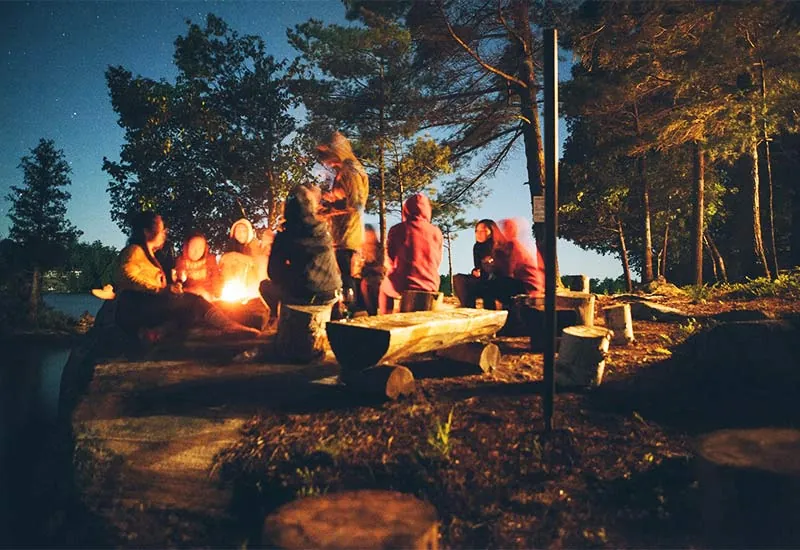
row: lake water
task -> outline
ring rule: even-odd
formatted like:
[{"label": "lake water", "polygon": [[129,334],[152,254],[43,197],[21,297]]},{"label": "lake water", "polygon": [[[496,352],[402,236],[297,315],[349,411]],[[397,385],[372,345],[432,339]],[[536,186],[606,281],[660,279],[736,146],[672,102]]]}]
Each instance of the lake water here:
[{"label": "lake water", "polygon": [[87,311],[94,317],[104,301],[91,294],[44,293],[43,300],[46,305],[75,319],[79,319],[82,314]]},{"label": "lake water", "polygon": [[[33,479],[49,475],[39,468],[50,452],[46,445],[48,434],[52,434],[58,420],[59,398],[62,374],[71,350],[66,343],[46,345],[37,344],[35,339],[29,341],[22,337],[13,347],[0,373],[0,546],[3,546],[4,532],[9,533],[13,530],[26,531],[18,525],[25,522],[38,521],[38,515],[34,512],[42,503],[32,497]],[[90,294],[63,294],[49,293],[42,296],[45,304],[75,319],[79,318],[86,311],[95,316],[103,301]],[[20,540],[27,540],[28,533],[17,534]]]}]

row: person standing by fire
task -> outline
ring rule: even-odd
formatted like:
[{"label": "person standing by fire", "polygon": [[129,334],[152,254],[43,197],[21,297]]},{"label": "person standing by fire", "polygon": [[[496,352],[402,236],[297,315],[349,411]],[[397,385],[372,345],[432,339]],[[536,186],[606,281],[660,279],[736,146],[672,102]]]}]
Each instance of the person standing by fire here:
[{"label": "person standing by fire", "polygon": [[353,302],[357,291],[354,279],[359,277],[358,268],[360,255],[364,238],[364,230],[362,217],[369,191],[368,177],[360,161],[355,157],[350,143],[344,135],[337,131],[332,134],[329,140],[317,146],[316,151],[319,162],[335,172],[335,177],[330,190],[323,194],[321,215],[329,218],[337,263],[341,273],[343,297],[346,303]]}]

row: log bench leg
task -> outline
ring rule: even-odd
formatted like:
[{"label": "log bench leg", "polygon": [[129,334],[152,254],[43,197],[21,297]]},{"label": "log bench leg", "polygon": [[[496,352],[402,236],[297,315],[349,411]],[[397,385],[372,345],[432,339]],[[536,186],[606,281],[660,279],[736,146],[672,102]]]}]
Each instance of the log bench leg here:
[{"label": "log bench leg", "polygon": [[326,325],[330,321],[333,302],[321,305],[303,305],[281,304],[276,340],[276,352],[281,359],[292,362],[301,363],[309,363],[324,356],[328,345],[326,331]]}]

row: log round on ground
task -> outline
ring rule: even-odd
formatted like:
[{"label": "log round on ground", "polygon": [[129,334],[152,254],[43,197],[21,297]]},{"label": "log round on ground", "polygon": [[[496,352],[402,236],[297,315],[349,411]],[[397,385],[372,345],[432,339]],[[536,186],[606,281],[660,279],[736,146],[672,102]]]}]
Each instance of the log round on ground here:
[{"label": "log round on ground", "polygon": [[578,315],[578,321],[580,325],[594,326],[595,295],[581,292],[563,291],[559,291],[556,297],[556,308],[569,308],[575,310]]},{"label": "log round on ground", "polygon": [[697,475],[701,494],[703,525],[709,545],[754,547],[773,546],[797,547],[800,543],[800,460],[800,431],[791,429],[761,428],[720,430],[699,438],[697,446]]},{"label": "log round on ground", "polygon": [[619,345],[626,345],[632,343],[634,339],[631,311],[629,304],[620,304],[603,308],[605,319],[606,327],[615,332],[612,342]]},{"label": "log round on ground", "polygon": [[283,506],[265,520],[263,532],[264,545],[290,550],[312,548],[332,550],[339,549],[383,549],[394,548],[436,550],[438,546],[438,516],[433,506],[410,495],[392,491],[361,490],[335,493],[322,496],[299,499]]},{"label": "log round on ground", "polygon": [[601,383],[610,340],[613,335],[612,331],[599,327],[578,325],[564,328],[562,336],[558,355],[555,365],[555,377],[556,383],[562,386],[596,386]]},{"label": "log round on ground", "polygon": [[350,389],[360,394],[377,398],[394,400],[401,396],[407,396],[413,394],[415,390],[415,380],[412,372],[406,366],[384,364],[359,371],[342,371],[341,380]]},{"label": "log round on ground", "polygon": [[450,347],[437,351],[437,356],[446,359],[479,367],[482,372],[486,373],[492,371],[500,361],[501,355],[499,347],[495,344],[491,343],[472,342]]}]

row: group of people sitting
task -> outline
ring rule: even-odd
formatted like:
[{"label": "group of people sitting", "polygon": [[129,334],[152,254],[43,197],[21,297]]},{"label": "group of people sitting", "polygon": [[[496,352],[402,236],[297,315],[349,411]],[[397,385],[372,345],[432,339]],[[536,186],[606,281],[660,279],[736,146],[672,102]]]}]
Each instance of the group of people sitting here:
[{"label": "group of people sitting", "polygon": [[[363,309],[372,315],[390,313],[405,290],[438,292],[443,251],[443,233],[431,223],[432,206],[424,194],[411,195],[402,206],[402,221],[388,231],[385,254],[374,228],[363,224],[362,213],[367,200],[368,184],[366,173],[352,152],[349,142],[338,132],[316,149],[320,162],[336,174],[328,192],[315,185],[299,184],[291,190],[284,204],[283,225],[277,232],[268,231],[259,240],[251,223],[244,218],[231,225],[229,246],[218,265],[202,233],[189,234],[173,269],[165,269],[156,256],[167,240],[164,220],[154,212],[141,212],[133,219],[128,246],[121,252],[116,272],[117,322],[122,328],[141,333],[168,322],[183,326],[206,324],[226,332],[247,335],[258,335],[261,329],[246,326],[230,318],[227,309],[216,306],[225,280],[245,274],[244,286],[256,289],[269,311],[268,324],[275,324],[282,304],[340,304],[339,313]],[[483,220],[476,225],[475,268],[470,275],[456,275],[454,283],[456,294],[463,307],[475,307],[476,298],[482,298],[485,308],[501,307],[515,294],[536,292],[542,288],[540,263],[518,236],[519,224],[505,219],[502,230],[491,220]]]}]

